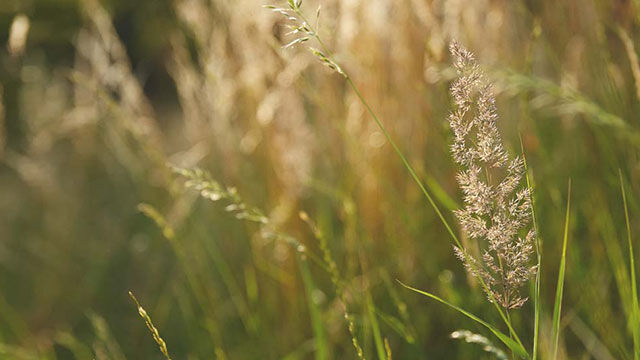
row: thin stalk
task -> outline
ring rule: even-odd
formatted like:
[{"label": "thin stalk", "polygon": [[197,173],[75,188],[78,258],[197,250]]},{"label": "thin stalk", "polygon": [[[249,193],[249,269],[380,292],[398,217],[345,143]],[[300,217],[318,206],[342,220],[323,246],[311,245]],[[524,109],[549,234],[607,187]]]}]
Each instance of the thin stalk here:
[{"label": "thin stalk", "polygon": [[619,168],[620,186],[623,200],[627,234],[627,238],[629,249],[630,272],[632,297],[632,321],[631,319],[634,353],[634,360],[640,359],[640,325],[638,324],[639,308],[637,292],[637,288],[635,270],[635,266],[634,253],[631,236],[631,232],[628,209],[625,189],[621,170]]},{"label": "thin stalk", "polygon": [[532,356],[533,360],[537,360],[539,341],[539,331],[541,307],[540,296],[541,275],[542,265],[542,247],[535,214],[535,205],[533,195],[533,189],[531,180],[529,175],[529,171],[523,145],[522,138],[520,138],[522,156],[525,169],[525,176],[531,204],[532,224],[533,224],[536,240],[537,267],[534,292],[534,334]]},{"label": "thin stalk", "polygon": [[560,266],[558,272],[558,277],[556,293],[554,305],[552,335],[553,341],[553,355],[552,359],[557,359],[558,348],[559,344],[560,326],[562,301],[566,264],[566,252],[568,239],[568,235],[570,212],[571,184],[571,179],[569,179],[568,186],[567,204],[566,208],[565,223],[562,249]]},{"label": "thin stalk", "polygon": [[367,110],[387,139],[411,176],[429,202],[432,207],[450,235],[458,247],[462,248],[462,245],[449,224],[436,204],[434,200],[421,181],[413,168],[409,163],[406,158],[391,137],[389,133],[358,89],[350,77],[346,75],[346,80],[363,105]]},{"label": "thin stalk", "polygon": [[315,360],[324,360],[328,359],[328,346],[325,327],[323,322],[321,310],[313,299],[313,294],[316,289],[308,262],[304,254],[298,254],[297,257],[299,266],[306,294],[308,307],[309,309],[314,336],[315,345]]}]

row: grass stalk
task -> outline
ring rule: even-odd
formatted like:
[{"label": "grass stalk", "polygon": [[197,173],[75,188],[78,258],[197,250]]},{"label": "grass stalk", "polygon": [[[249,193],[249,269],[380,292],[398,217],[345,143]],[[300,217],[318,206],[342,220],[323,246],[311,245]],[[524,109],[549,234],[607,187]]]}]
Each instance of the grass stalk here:
[{"label": "grass stalk", "polygon": [[552,336],[553,340],[553,360],[557,359],[559,340],[561,312],[566,263],[566,251],[568,239],[568,235],[570,211],[571,185],[571,179],[569,179],[568,184],[567,200],[564,232],[562,250],[560,266],[558,272],[558,277],[556,293],[554,304]]},{"label": "grass stalk", "polygon": [[540,235],[538,229],[535,211],[535,205],[532,182],[529,174],[529,170],[522,140],[522,138],[520,138],[522,156],[525,169],[525,175],[526,183],[529,193],[531,204],[532,224],[534,228],[536,240],[535,242],[536,246],[535,246],[537,261],[537,269],[534,288],[534,295],[533,299],[534,305],[534,333],[532,355],[532,359],[536,360],[538,355],[540,319],[541,307],[541,298],[540,293],[542,265],[542,245]]},{"label": "grass stalk", "polygon": [[151,333],[161,352],[166,360],[171,360],[167,347],[165,342],[160,335],[157,329],[154,325],[150,317],[147,313],[145,309],[142,307],[137,299],[131,291],[128,292],[130,297],[137,307],[140,317],[144,320],[147,327]]},{"label": "grass stalk", "polygon": [[339,271],[331,253],[327,240],[324,235],[311,219],[306,212],[300,212],[299,216],[310,228],[314,236],[319,241],[319,246],[323,254],[323,259],[326,264],[333,285],[343,307],[343,311],[354,349],[359,360],[365,360],[364,353],[356,335],[355,328],[355,323],[353,317],[348,308],[344,291],[344,284],[341,278]]},{"label": "grass stalk", "polygon": [[366,299],[367,315],[372,328],[373,336],[377,354],[380,360],[386,360],[387,358],[385,347],[378,322],[376,316],[375,310],[370,292],[367,289],[366,294]]},{"label": "grass stalk", "polygon": [[457,311],[480,324],[488,329],[501,341],[515,354],[513,355],[523,358],[529,358],[529,355],[521,344],[517,342],[509,336],[500,331],[492,325],[473,314],[431,293],[414,288],[403,283],[398,280],[401,285],[408,289],[426,296],[443,304]]},{"label": "grass stalk", "polygon": [[305,290],[307,297],[307,301],[309,309],[314,336],[315,346],[315,360],[324,360],[328,359],[328,346],[321,309],[319,307],[313,299],[314,295],[315,287],[308,261],[302,253],[297,258]]}]

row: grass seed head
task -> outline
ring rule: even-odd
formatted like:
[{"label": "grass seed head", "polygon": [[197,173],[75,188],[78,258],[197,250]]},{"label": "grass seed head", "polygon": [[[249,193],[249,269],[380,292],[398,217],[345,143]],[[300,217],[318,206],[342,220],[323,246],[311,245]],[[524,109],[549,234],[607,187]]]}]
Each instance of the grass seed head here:
[{"label": "grass seed head", "polygon": [[[510,159],[504,148],[497,126],[498,117],[492,85],[487,81],[473,54],[454,41],[449,45],[454,64],[459,76],[450,89],[457,107],[449,116],[449,121],[454,137],[451,149],[454,159],[460,167],[457,177],[458,183],[463,193],[464,207],[455,213],[463,230],[470,238],[479,242],[482,248],[480,260],[456,247],[456,256],[462,260],[470,274],[485,281],[488,298],[507,309],[520,307],[528,300],[520,296],[519,290],[536,272],[538,268],[529,266],[535,234],[532,229],[527,230],[532,211],[528,189],[518,189],[524,173],[523,160],[517,157]],[[526,236],[519,236],[524,232]]]}]

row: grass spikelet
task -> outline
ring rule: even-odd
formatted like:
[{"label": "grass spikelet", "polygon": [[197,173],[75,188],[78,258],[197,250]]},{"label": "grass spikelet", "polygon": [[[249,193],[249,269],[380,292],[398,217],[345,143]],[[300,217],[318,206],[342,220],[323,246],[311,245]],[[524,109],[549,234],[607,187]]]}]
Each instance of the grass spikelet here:
[{"label": "grass spikelet", "polygon": [[138,205],[138,210],[151,219],[156,223],[157,227],[161,230],[164,237],[172,241],[175,236],[175,232],[171,226],[167,222],[164,216],[156,209],[152,206],[148,204],[142,203]]},{"label": "grass spikelet", "polygon": [[245,204],[238,193],[236,188],[232,187],[225,188],[216,181],[211,178],[207,172],[199,168],[191,169],[185,169],[176,167],[172,167],[174,173],[186,178],[185,187],[197,190],[201,196],[214,202],[221,200],[226,200],[230,203],[225,207],[225,211],[233,214],[238,219],[242,219],[263,224],[268,224],[268,219],[260,209]]},{"label": "grass spikelet", "polygon": [[320,248],[323,254],[323,259],[326,264],[331,277],[331,280],[342,305],[344,317],[347,323],[348,330],[351,336],[352,344],[355,350],[358,359],[364,360],[365,359],[363,351],[356,336],[355,325],[353,315],[349,312],[345,296],[343,283],[336,264],[331,254],[326,238],[320,230],[310,218],[306,212],[300,212],[299,216],[310,228],[315,238],[318,240]]},{"label": "grass spikelet", "polygon": [[505,353],[500,349],[495,346],[492,342],[482,335],[476,334],[468,330],[457,330],[450,334],[451,339],[462,339],[468,343],[471,343],[481,345],[484,351],[493,354],[497,359],[504,360],[508,359]]},{"label": "grass spikelet", "polygon": [[17,57],[23,54],[25,49],[26,44],[30,26],[30,22],[28,17],[23,14],[19,14],[14,17],[9,32],[9,40],[7,44],[8,50],[12,57]]},{"label": "grass spikelet", "polygon": [[384,339],[384,343],[386,358],[388,360],[392,360],[392,353],[390,345],[388,338],[385,337]]},{"label": "grass spikelet", "polygon": [[136,305],[140,316],[145,322],[146,325],[152,335],[154,340],[158,346],[161,352],[167,360],[171,360],[165,341],[161,337],[157,329],[152,322],[151,318],[147,313],[145,309],[142,307],[133,293],[134,292],[129,291],[129,295],[132,300]]}]

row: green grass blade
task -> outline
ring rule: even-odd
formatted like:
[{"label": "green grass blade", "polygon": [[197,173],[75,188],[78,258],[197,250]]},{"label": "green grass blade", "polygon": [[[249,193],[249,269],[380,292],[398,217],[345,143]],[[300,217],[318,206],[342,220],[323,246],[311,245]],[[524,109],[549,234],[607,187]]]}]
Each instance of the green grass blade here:
[{"label": "green grass blade", "polygon": [[401,285],[408,289],[426,296],[439,302],[459,312],[490,330],[496,337],[512,350],[514,354],[522,358],[529,358],[529,355],[521,344],[518,343],[511,338],[500,331],[490,324],[471,313],[435,295],[422,290],[417,289],[410,286],[406,285],[398,280]]},{"label": "green grass blade", "polygon": [[367,290],[366,297],[367,313],[372,329],[377,354],[379,359],[383,360],[387,359],[385,348],[376,316],[372,298],[370,292]]},{"label": "green grass blade", "polygon": [[461,206],[449,195],[433,176],[426,173],[422,175],[428,188],[432,191],[435,198],[448,210],[452,211],[460,209]]},{"label": "green grass blade", "polygon": [[308,262],[303,256],[299,256],[299,265],[305,290],[307,297],[307,299],[315,341],[315,360],[324,360],[329,358],[327,353],[328,347],[321,310],[313,299],[313,295],[315,288]]},{"label": "green grass blade", "polygon": [[[255,319],[252,315],[247,302],[244,297],[243,293],[233,274],[232,268],[224,256],[215,239],[211,239],[206,242],[205,252],[213,262],[213,264],[231,297],[232,302],[244,326],[248,333],[253,334],[257,333],[257,324]],[[204,230],[199,227],[195,230],[200,233],[203,239],[209,237]]]},{"label": "green grass blade", "polygon": [[72,334],[68,332],[64,331],[56,334],[55,338],[55,342],[64,348],[68,349],[73,355],[74,359],[80,360],[83,359],[93,359],[93,353],[91,349]]},{"label": "green grass blade", "polygon": [[634,360],[640,360],[640,320],[639,316],[640,312],[638,302],[636,277],[635,272],[635,266],[634,253],[631,236],[630,222],[629,217],[626,193],[624,186],[623,178],[621,170],[619,169],[620,186],[622,195],[626,224],[627,238],[629,249],[629,257],[630,269],[629,269],[631,281],[632,312],[631,323],[634,348]]},{"label": "green grass blade", "polygon": [[542,264],[542,246],[540,236],[537,225],[535,210],[535,204],[533,196],[533,191],[532,182],[529,174],[529,170],[524,150],[524,146],[520,137],[522,156],[525,169],[525,177],[531,203],[532,224],[534,228],[536,240],[537,271],[536,274],[533,300],[534,302],[534,334],[532,355],[532,359],[536,360],[538,355],[540,318],[541,308],[540,293]]},{"label": "green grass blade", "polygon": [[558,273],[558,277],[556,293],[554,304],[553,321],[553,330],[552,334],[553,338],[553,359],[557,358],[559,339],[559,332],[563,291],[566,262],[566,251],[568,238],[568,234],[570,210],[571,184],[571,180],[569,178],[565,222],[563,243],[560,266]]},{"label": "green grass blade", "polygon": [[379,317],[382,321],[384,323],[404,339],[407,343],[411,344],[415,344],[415,339],[412,333],[412,329],[408,329],[402,321],[394,316],[386,313],[377,308],[374,307],[374,311],[377,317]]}]

